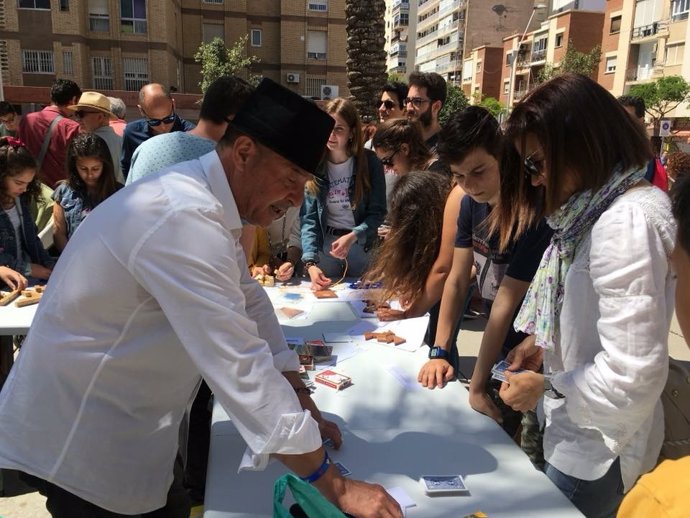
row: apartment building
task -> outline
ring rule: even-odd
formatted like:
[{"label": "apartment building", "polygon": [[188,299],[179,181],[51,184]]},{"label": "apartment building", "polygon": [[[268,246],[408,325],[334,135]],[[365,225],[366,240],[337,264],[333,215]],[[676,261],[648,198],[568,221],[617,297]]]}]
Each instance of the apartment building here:
[{"label": "apartment building", "polygon": [[[598,81],[615,96],[626,94],[632,85],[651,81],[664,76],[679,75],[690,81],[690,50],[686,44],[690,36],[690,25],[687,20],[690,13],[690,0],[608,0],[606,4],[605,20],[602,39],[602,63],[599,70]],[[690,110],[685,102],[669,113],[669,118],[690,117]]]},{"label": "apartment building", "polygon": [[386,30],[385,36],[386,42],[384,47],[387,54],[387,72],[406,76],[414,70],[415,60],[416,22],[417,0],[386,0],[385,26]]},{"label": "apartment building", "polygon": [[146,82],[160,82],[182,92],[199,93],[200,67],[193,58],[201,42],[221,37],[230,45],[242,36],[249,35],[248,53],[262,59],[253,72],[274,79],[301,94],[314,97],[347,95],[345,0],[30,0],[10,0],[0,3],[0,65],[4,85],[47,87],[58,77],[72,79],[84,88],[106,91],[137,91]]},{"label": "apartment building", "polygon": [[482,46],[471,50],[470,55],[463,60],[461,89],[470,102],[470,104],[476,104],[486,97],[492,97],[499,100],[503,60],[503,47]]},{"label": "apartment building", "polygon": [[604,24],[605,15],[603,11],[567,10],[552,14],[538,29],[523,34],[515,34],[503,40],[503,59],[500,101],[507,106],[512,106],[538,83],[541,72],[547,64],[558,66],[570,45],[579,52],[588,52],[601,43],[601,36]]},{"label": "apartment building", "polygon": [[501,46],[503,37],[523,30],[529,19],[535,4],[534,0],[507,0],[499,4],[478,0],[417,0],[416,35],[415,69],[424,72],[436,72],[445,77],[447,81],[460,85],[464,58],[472,49],[482,46]]}]

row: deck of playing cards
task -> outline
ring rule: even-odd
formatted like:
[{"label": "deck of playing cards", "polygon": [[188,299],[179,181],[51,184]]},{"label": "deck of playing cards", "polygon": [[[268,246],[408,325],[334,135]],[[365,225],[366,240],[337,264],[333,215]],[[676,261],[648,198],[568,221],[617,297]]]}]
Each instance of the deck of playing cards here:
[{"label": "deck of playing cards", "polygon": [[351,385],[353,380],[349,377],[331,370],[324,370],[315,375],[315,381],[324,385],[328,386],[337,390],[341,390]]},{"label": "deck of playing cards", "polygon": [[461,476],[460,475],[442,476],[437,476],[425,475],[420,478],[420,482],[427,494],[450,494],[467,493],[468,491]]},{"label": "deck of playing cards", "polygon": [[[504,382],[508,382],[504,372],[512,365],[504,360],[500,360],[491,370],[492,374],[492,378]],[[509,371],[515,374],[520,372],[524,372],[524,369],[519,369],[515,371]]]}]

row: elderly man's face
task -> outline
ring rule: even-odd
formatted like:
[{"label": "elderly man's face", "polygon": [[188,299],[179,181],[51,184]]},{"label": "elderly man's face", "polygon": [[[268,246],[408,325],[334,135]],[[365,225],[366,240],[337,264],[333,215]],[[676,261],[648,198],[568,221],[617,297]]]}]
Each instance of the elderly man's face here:
[{"label": "elderly man's face", "polygon": [[284,215],[288,208],[301,206],[303,200],[305,184],[312,176],[289,161],[266,147],[255,143],[256,151],[247,161],[243,182],[251,179],[249,188],[244,193],[243,200],[238,200],[240,215],[252,224],[263,226],[267,226],[273,221]]}]

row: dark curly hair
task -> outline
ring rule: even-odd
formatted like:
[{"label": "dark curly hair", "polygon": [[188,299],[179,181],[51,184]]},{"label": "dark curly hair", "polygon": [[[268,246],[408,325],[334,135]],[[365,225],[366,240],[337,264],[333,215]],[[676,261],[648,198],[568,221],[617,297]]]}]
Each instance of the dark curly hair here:
[{"label": "dark curly hair", "polygon": [[[67,183],[73,190],[81,193],[84,197],[88,197],[91,202],[96,205],[111,195],[117,190],[117,186],[111,154],[104,140],[91,132],[77,135],[70,143],[66,156]],[[81,158],[95,158],[102,162],[103,168],[94,194],[89,195],[86,185],[80,176],[77,169],[77,161]]]},{"label": "dark curly hair", "polygon": [[393,297],[410,300],[415,300],[423,293],[427,277],[440,251],[444,208],[450,189],[450,183],[446,177],[433,172],[414,171],[400,177],[391,194],[390,207],[387,218],[391,227],[390,232],[383,243],[378,249],[372,264],[363,277],[364,281],[383,281],[382,299],[386,300]]},{"label": "dark curly hair", "polygon": [[[35,160],[26,147],[11,137],[0,138],[0,194],[3,204],[7,204],[11,201],[9,196],[4,192],[5,179],[19,175],[28,169],[30,169],[36,172],[37,165]],[[31,200],[40,198],[40,182],[36,173],[27,187],[25,195]]]}]

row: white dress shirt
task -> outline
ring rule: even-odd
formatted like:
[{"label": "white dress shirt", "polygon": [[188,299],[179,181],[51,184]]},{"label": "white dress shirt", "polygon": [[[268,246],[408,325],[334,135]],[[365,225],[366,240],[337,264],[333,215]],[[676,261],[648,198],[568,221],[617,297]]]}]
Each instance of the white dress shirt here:
[{"label": "white dress shirt", "polygon": [[544,437],[545,459],[563,473],[584,480],[595,480],[603,476],[616,458],[620,457],[622,479],[627,492],[639,476],[654,467],[663,441],[664,427],[660,395],[667,379],[668,365],[667,337],[673,310],[674,279],[668,260],[675,239],[675,227],[667,194],[652,186],[629,189],[605,211],[578,247],[566,278],[560,325],[561,335],[553,352],[545,355],[544,370],[556,372],[552,381],[554,387],[566,397],[562,399],[543,398],[547,424]]},{"label": "white dress shirt", "polygon": [[270,302],[261,287],[251,278],[238,239],[242,224],[219,157],[215,151],[196,160],[179,164],[124,188],[98,206],[70,240],[53,273],[20,356],[0,396],[0,466],[20,470],[49,481],[107,510],[128,515],[148,512],[164,506],[177,450],[179,423],[202,375],[231,418],[255,455],[254,466],[265,467],[270,453],[296,454],[312,451],[322,445],[317,425],[308,412],[302,410],[294,391],[280,372],[298,370],[297,357],[287,346]]}]

